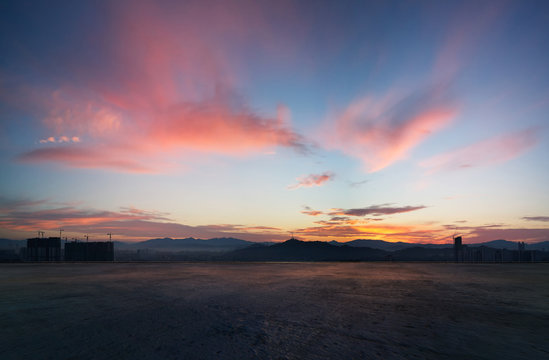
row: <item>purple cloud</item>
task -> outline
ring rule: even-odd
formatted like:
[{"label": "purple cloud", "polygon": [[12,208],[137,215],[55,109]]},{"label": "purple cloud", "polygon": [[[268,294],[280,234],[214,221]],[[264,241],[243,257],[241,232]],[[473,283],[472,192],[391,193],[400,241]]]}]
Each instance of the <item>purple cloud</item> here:
[{"label": "purple cloud", "polygon": [[419,210],[426,208],[427,207],[422,205],[418,206],[412,206],[394,207],[389,204],[385,204],[381,205],[375,205],[363,208],[343,209],[338,209],[328,214],[335,216],[337,215],[342,216],[364,216],[369,215],[378,216],[389,215],[414,211]]}]

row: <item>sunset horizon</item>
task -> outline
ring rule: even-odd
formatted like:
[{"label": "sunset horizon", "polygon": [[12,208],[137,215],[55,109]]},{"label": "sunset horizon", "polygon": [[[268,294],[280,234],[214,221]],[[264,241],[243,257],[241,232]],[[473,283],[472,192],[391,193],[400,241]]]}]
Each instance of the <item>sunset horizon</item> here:
[{"label": "sunset horizon", "polygon": [[74,3],[14,2],[3,4],[0,81],[1,145],[0,238],[27,239],[43,231],[53,236],[63,228],[63,237],[105,239],[108,232],[122,242],[160,237],[197,238],[233,237],[258,242],[286,240],[290,234],[307,241],[370,239],[424,243],[449,243],[455,233],[471,244],[499,239],[532,243],[549,240],[549,168],[548,164],[549,56],[544,42],[549,33],[537,2],[425,2],[366,2],[344,6],[326,3],[313,7],[306,2],[268,2],[244,1],[212,2],[210,7],[194,1],[120,2],[99,1]]},{"label": "sunset horizon", "polygon": [[546,359],[549,352],[549,22],[549,0],[5,0],[0,2],[0,322],[1,359],[123,359],[275,360],[364,359],[489,360]]}]

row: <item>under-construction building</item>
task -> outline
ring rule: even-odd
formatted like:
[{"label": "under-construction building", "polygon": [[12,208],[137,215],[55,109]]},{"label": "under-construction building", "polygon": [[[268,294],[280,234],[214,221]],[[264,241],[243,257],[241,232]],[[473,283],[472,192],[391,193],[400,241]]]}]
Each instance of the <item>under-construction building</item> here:
[{"label": "under-construction building", "polygon": [[114,249],[113,242],[109,241],[110,242],[68,242],[65,244],[64,255],[65,261],[114,261]]},{"label": "under-construction building", "polygon": [[31,261],[61,261],[61,237],[50,237],[48,238],[35,238],[27,239],[27,259]]}]

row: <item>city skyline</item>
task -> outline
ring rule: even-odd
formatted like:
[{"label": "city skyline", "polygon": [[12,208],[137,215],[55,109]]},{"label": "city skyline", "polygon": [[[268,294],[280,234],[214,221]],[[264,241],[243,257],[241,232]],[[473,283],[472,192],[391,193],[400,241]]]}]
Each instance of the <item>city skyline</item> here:
[{"label": "city skyline", "polygon": [[463,236],[465,244],[501,239],[530,243],[549,240],[549,133],[549,58],[547,17],[549,6],[543,2],[432,2],[334,3],[233,1],[204,3],[200,1],[100,2],[14,2],[1,5],[0,70],[0,166],[0,238],[24,239],[44,230],[53,236],[64,228],[63,237],[104,239],[110,232],[115,240],[142,240],[159,237],[196,238],[232,237],[254,241],[281,241],[293,234],[300,239],[321,241],[363,239],[428,243],[449,243],[455,233]]}]

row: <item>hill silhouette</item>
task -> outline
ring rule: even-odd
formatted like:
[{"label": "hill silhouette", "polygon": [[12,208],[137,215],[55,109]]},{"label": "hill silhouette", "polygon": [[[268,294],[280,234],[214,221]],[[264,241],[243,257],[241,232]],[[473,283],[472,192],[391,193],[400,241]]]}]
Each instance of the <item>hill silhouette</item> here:
[{"label": "hill silhouette", "polygon": [[[157,238],[139,242],[125,242],[115,241],[115,258],[121,261],[148,261],[152,260],[171,261],[377,261],[384,260],[407,261],[453,261],[455,256],[452,244],[423,244],[400,242],[391,243],[382,240],[360,239],[344,242],[301,241],[294,238],[281,243],[258,243],[229,237],[206,239],[198,239],[190,237],[181,239]],[[484,257],[492,259],[501,258],[502,250],[515,252],[518,246],[516,242],[504,240],[495,240],[489,242],[473,244],[466,244],[471,258],[475,259],[482,255],[473,255],[473,249],[482,247],[487,250],[480,249]],[[20,249],[26,247],[26,240],[0,239],[0,250],[4,251],[2,258],[19,257]],[[539,261],[549,261],[549,241],[527,244],[526,250],[540,252],[534,257]],[[507,254],[506,259],[512,262],[516,255]]]},{"label": "hill silhouette", "polygon": [[387,254],[385,251],[366,247],[336,246],[326,242],[314,241],[309,242],[291,239],[284,242],[268,246],[252,246],[227,253],[223,258],[227,260],[242,261],[367,261],[383,260]]},{"label": "hill silhouette", "polygon": [[396,251],[408,248],[416,247],[435,248],[444,248],[453,246],[453,244],[424,244],[401,242],[389,242],[381,240],[363,239],[358,239],[345,242],[331,241],[329,243],[336,246],[343,246],[345,245],[353,247],[369,247],[371,248],[389,251]]},{"label": "hill silhouette", "polygon": [[[345,242],[332,241],[328,242],[333,245],[340,246],[346,245],[356,247],[368,247],[376,249],[380,249],[390,251],[396,251],[416,247],[436,249],[449,248],[453,247],[452,243],[441,244],[421,243],[395,242],[389,242],[381,240],[361,239],[357,239]],[[486,242],[476,243],[469,243],[463,244],[472,247],[476,247],[485,246],[497,249],[516,250],[517,248],[517,242],[500,239]],[[527,244],[527,248],[530,250],[542,250],[544,249],[549,250],[549,241],[543,241],[545,242],[531,243]]]},{"label": "hill silhouette", "polygon": [[121,249],[146,249],[164,251],[229,251],[250,246],[254,244],[253,242],[234,238],[213,238],[205,240],[190,237],[188,238],[177,239],[167,238],[159,238],[133,243],[119,243]]},{"label": "hill silhouette", "polygon": [[[114,241],[115,245],[118,249],[148,249],[178,251],[227,251],[239,249],[258,244],[261,246],[272,245],[276,243],[260,243],[229,237],[205,239],[199,239],[191,237],[177,239],[166,237],[134,242]],[[388,251],[397,251],[415,247],[441,249],[453,247],[452,243],[440,244],[397,242],[390,242],[382,240],[364,239],[356,239],[349,241],[330,241],[321,243],[327,243],[333,246],[364,247]],[[474,247],[485,246],[498,249],[517,250],[517,242],[500,239],[486,242],[478,243],[466,243],[467,246]],[[14,240],[2,238],[0,241],[0,248],[14,248],[26,246],[26,240]],[[549,250],[549,241],[534,243],[529,243],[526,245],[528,250]]]}]

